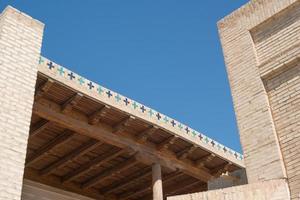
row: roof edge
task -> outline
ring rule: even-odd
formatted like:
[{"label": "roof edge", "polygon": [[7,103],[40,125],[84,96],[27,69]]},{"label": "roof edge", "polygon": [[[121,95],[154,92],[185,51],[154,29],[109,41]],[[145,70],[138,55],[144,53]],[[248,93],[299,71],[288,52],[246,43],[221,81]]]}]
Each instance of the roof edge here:
[{"label": "roof edge", "polygon": [[140,103],[91,81],[79,75],[64,67],[53,62],[46,58],[41,56],[39,60],[38,71],[43,74],[75,90],[83,93],[97,101],[115,108],[130,115],[134,116],[148,122],[161,128],[168,132],[196,145],[203,149],[216,155],[240,167],[245,168],[243,157],[241,154],[227,147],[203,134],[180,122],[155,110]]}]

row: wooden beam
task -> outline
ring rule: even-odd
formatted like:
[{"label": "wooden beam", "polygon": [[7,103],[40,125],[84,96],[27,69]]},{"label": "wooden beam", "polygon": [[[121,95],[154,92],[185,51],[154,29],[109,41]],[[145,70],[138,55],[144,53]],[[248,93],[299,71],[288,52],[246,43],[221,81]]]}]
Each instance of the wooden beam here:
[{"label": "wooden beam", "polygon": [[114,124],[112,132],[114,133],[121,132],[128,126],[128,125],[131,121],[135,120],[135,117],[131,116],[129,116],[119,122],[115,125]]},{"label": "wooden beam", "polygon": [[229,170],[229,169],[233,164],[230,162],[226,163],[224,163],[218,166],[211,170],[212,174],[214,174],[214,176],[218,177]]},{"label": "wooden beam", "polygon": [[133,192],[126,193],[120,196],[119,199],[122,200],[127,200],[132,198],[133,197],[143,194],[143,193],[151,191],[151,187],[152,189],[151,185],[147,185],[149,186],[144,187],[140,190]]},{"label": "wooden beam", "polygon": [[36,123],[31,127],[29,137],[32,138],[34,137],[47,128],[51,123],[47,120],[42,119]]},{"label": "wooden beam", "polygon": [[73,180],[83,174],[84,174],[90,170],[96,168],[120,155],[126,153],[124,152],[128,151],[127,149],[124,149],[113,152],[109,151],[95,158],[89,162],[72,171],[68,173],[63,177],[62,176],[62,181],[63,183],[72,181]]},{"label": "wooden beam", "polygon": [[181,152],[178,154],[178,158],[180,159],[184,159],[188,157],[188,155],[194,152],[197,148],[197,146],[193,145],[190,146],[186,148]]},{"label": "wooden beam", "polygon": [[79,93],[77,93],[69,99],[63,104],[62,108],[62,112],[65,113],[69,113],[73,108],[73,107],[77,105],[83,97],[83,94]]},{"label": "wooden beam", "polygon": [[150,136],[151,138],[151,135],[155,133],[159,128],[156,126],[152,126],[148,127],[148,128],[137,135],[137,141],[140,143],[145,143]]},{"label": "wooden beam", "polygon": [[178,170],[177,170],[175,171],[174,171],[164,176],[163,177],[163,185],[164,185],[170,182],[179,177],[184,175],[183,173]]},{"label": "wooden beam", "polygon": [[84,189],[93,187],[93,186],[98,184],[108,178],[110,178],[131,167],[137,164],[138,161],[136,160],[135,156],[132,156],[131,158],[121,163],[94,176],[93,177],[82,184],[81,187],[82,188]]},{"label": "wooden beam", "polygon": [[174,144],[178,138],[178,136],[173,135],[171,136],[159,144],[158,144],[156,148],[159,150],[164,149],[168,149],[170,145]]},{"label": "wooden beam", "polygon": [[[148,192],[150,192],[152,188],[150,184],[147,187],[147,185],[141,189],[137,190],[138,191],[129,192],[124,194],[119,197],[120,200],[124,200],[131,199],[131,198],[142,194]],[[184,174],[177,172],[179,171],[175,171],[173,172],[172,172],[163,177],[162,182],[163,186],[164,185],[173,180]]]},{"label": "wooden beam", "polygon": [[102,144],[104,143],[102,143],[93,139],[90,139],[90,140],[74,150],[67,154],[62,157],[56,161],[47,166],[40,171],[40,175],[44,176],[48,175],[58,168],[60,168],[64,166],[70,162],[71,161],[81,156]]},{"label": "wooden beam", "polygon": [[152,166],[152,184],[153,196],[153,200],[163,200],[163,191],[162,182],[161,167],[159,163],[154,163]]},{"label": "wooden beam", "polygon": [[49,142],[47,143],[43,146],[38,149],[34,155],[28,158],[25,165],[27,167],[39,159],[47,153],[54,148],[67,142],[72,138],[73,134],[73,132],[69,130],[67,130],[60,134]]},{"label": "wooden beam", "polygon": [[[60,105],[48,100],[41,102],[35,102],[33,108],[33,113],[43,118],[58,124],[85,136],[93,138],[121,148],[129,147],[143,155],[143,157],[139,158],[141,162],[155,162],[159,161],[162,165],[168,168],[177,168],[194,177],[201,180],[207,181],[214,177],[207,171],[199,168],[191,161],[187,159],[185,160],[180,160],[169,151],[165,150],[158,150],[155,144],[148,142],[144,144],[138,143],[133,135],[125,133],[121,135],[115,134],[112,132],[112,128],[106,124],[100,123],[96,125],[91,125],[87,123],[87,117],[80,113],[76,113],[64,114],[60,112]],[[76,114],[77,116],[73,116]]]},{"label": "wooden beam", "polygon": [[110,108],[110,106],[104,105],[104,106],[100,108],[100,109],[89,116],[89,122],[91,125],[95,125],[95,124],[99,123],[99,121],[101,118],[102,117],[107,113]]},{"label": "wooden beam", "polygon": [[196,161],[196,165],[199,167],[204,167],[205,163],[211,162],[216,156],[217,155],[210,153],[212,154],[209,154],[205,156],[204,156]]},{"label": "wooden beam", "polygon": [[37,101],[43,97],[50,89],[53,86],[54,82],[52,79],[48,79],[45,83],[38,88],[36,90],[35,95],[34,99],[35,97],[35,101]]},{"label": "wooden beam", "polygon": [[116,185],[113,185],[110,189],[106,189],[105,191],[105,195],[113,193],[121,189],[123,189],[135,183],[139,183],[142,179],[149,177],[152,173],[147,166],[138,176],[130,177],[126,177],[126,179]]}]

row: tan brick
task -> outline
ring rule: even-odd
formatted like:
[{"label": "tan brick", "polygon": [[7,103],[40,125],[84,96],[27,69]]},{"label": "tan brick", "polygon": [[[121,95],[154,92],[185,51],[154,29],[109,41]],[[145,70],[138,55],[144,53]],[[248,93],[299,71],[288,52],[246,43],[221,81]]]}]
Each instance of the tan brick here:
[{"label": "tan brick", "polygon": [[29,131],[35,84],[37,73],[37,67],[41,46],[43,31],[43,24],[20,12],[11,7],[7,7],[0,15],[0,65],[1,69],[0,90],[1,94],[0,103],[0,155],[0,200],[17,200],[21,199],[21,193],[23,178],[24,167],[27,145],[27,139]]},{"label": "tan brick", "polygon": [[300,0],[253,0],[220,21],[218,25],[234,103],[242,145],[245,156],[245,162],[249,183],[266,180],[281,178],[287,178],[291,192],[292,199],[298,199],[300,192],[299,183],[300,175],[300,154],[295,152],[299,151],[300,131],[300,92],[300,64],[299,60],[300,50]]}]

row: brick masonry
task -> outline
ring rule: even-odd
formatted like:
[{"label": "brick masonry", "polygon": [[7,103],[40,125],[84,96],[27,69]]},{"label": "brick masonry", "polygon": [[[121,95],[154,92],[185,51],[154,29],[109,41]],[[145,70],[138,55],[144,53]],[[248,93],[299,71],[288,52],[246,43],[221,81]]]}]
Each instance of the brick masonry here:
[{"label": "brick masonry", "polygon": [[182,195],[170,197],[166,198],[169,200],[287,200],[289,195],[289,191],[284,180],[273,180],[256,183],[251,184],[247,185],[232,187],[223,189],[207,191],[207,192],[198,193]]},{"label": "brick masonry", "polygon": [[299,92],[300,86],[299,60],[300,46],[300,0],[253,0],[228,16],[221,20],[218,24],[229,79],[235,108],[242,146],[244,153],[246,169],[249,183],[277,179],[287,179],[292,199],[300,199],[300,156],[299,152],[300,136],[300,114]]},{"label": "brick masonry", "polygon": [[[219,21],[218,26],[230,83],[241,141],[244,153],[248,180],[250,184],[202,193],[176,197],[170,197],[171,200],[180,199],[243,199],[289,199],[290,193],[292,199],[298,199],[300,195],[300,158],[299,154],[300,136],[300,95],[299,91],[300,85],[300,0],[253,0],[236,11]],[[21,199],[24,166],[34,94],[34,89],[38,67],[44,25],[25,14],[18,11],[11,7],[7,7],[0,15],[0,65],[1,69],[0,90],[2,96],[0,103],[0,162],[5,164],[0,165],[0,200]],[[168,126],[181,136],[185,130],[178,130],[170,125],[162,125],[160,118],[156,119],[140,114],[135,114],[163,126]],[[187,135],[183,136],[197,142],[213,152],[217,150],[199,139],[195,140],[195,135]],[[241,162],[233,153],[228,157],[226,149],[226,158]],[[57,79],[65,81],[65,77],[60,74],[52,75]],[[122,107],[117,102],[108,101],[117,107]],[[129,109],[122,105],[125,111],[134,112]],[[218,155],[225,155],[224,152],[218,150]],[[92,94],[92,91],[86,92],[87,88],[83,88],[84,92]],[[47,74],[46,68],[42,68],[43,72]],[[69,81],[67,84],[74,84]]]},{"label": "brick masonry", "polygon": [[26,153],[29,128],[31,117],[35,85],[37,73],[37,66],[40,53],[43,30],[44,25],[28,16],[18,11],[11,7],[7,7],[0,15],[0,66],[1,70],[0,89],[1,96],[0,101],[0,164],[0,200],[19,200],[21,197],[21,193],[23,178],[24,165]]},{"label": "brick masonry", "polygon": [[282,152],[287,173],[288,180],[292,195],[293,198],[296,199],[300,198],[300,147],[299,149],[300,141],[300,71],[300,61],[291,65],[289,69],[270,79],[266,80],[266,86],[268,93],[269,97],[276,128]]}]

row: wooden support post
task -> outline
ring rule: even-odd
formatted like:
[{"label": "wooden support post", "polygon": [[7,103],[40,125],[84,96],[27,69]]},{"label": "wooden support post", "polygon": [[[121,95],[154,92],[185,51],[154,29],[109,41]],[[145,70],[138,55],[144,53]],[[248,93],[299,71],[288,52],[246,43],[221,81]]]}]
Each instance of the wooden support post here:
[{"label": "wooden support post", "polygon": [[163,200],[163,195],[162,180],[161,171],[161,167],[159,163],[154,163],[152,166],[152,180],[153,196],[153,200]]}]

